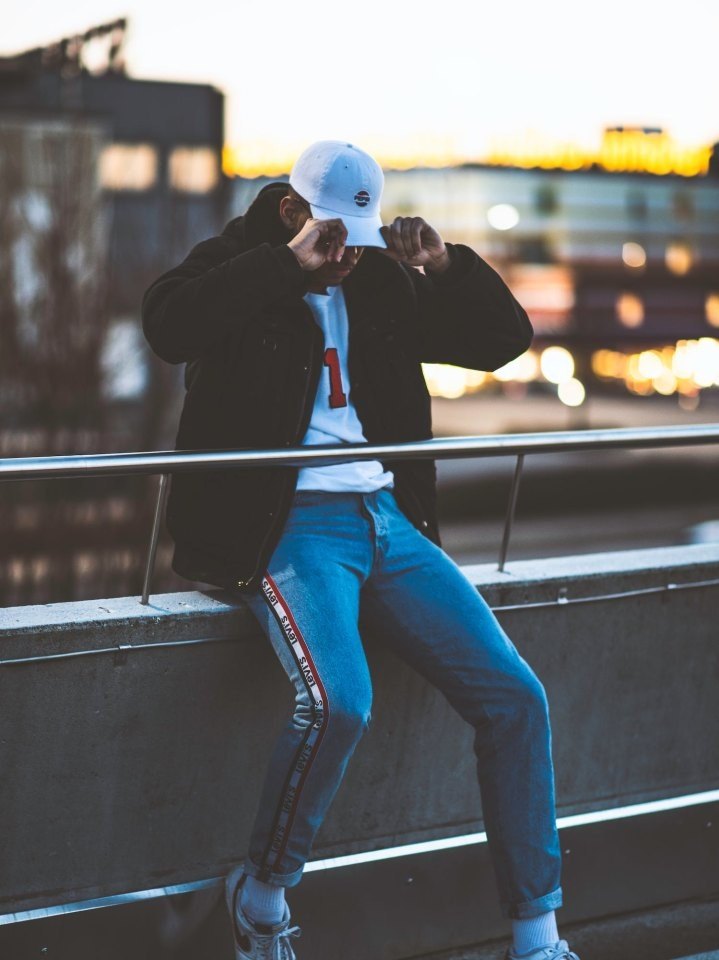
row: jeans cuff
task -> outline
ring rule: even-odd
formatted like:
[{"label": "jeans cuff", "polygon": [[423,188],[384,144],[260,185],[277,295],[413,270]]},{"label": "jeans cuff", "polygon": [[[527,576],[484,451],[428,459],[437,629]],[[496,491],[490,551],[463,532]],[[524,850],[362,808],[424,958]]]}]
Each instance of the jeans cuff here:
[{"label": "jeans cuff", "polygon": [[504,916],[514,919],[527,919],[556,909],[562,906],[563,900],[562,888],[558,887],[553,892],[530,901],[516,902],[502,901],[501,906]]},{"label": "jeans cuff", "polygon": [[285,874],[274,872],[263,867],[260,867],[247,857],[244,862],[243,868],[245,874],[253,877],[262,882],[278,886],[290,887],[298,884],[303,874],[304,866],[300,867],[291,873]]}]

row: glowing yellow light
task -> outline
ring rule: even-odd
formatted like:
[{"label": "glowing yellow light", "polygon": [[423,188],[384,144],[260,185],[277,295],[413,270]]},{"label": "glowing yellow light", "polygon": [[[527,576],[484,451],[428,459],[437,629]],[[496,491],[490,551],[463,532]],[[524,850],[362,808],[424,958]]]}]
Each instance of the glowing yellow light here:
[{"label": "glowing yellow light", "polygon": [[697,397],[699,393],[699,389],[692,381],[684,380],[680,380],[678,383],[678,393],[687,397]]},{"label": "glowing yellow light", "polygon": [[465,392],[465,386],[462,377],[446,373],[441,379],[439,385],[439,395],[449,399],[454,399],[462,396]]},{"label": "glowing yellow light", "polygon": [[155,185],[158,177],[158,150],[153,144],[142,144],[112,143],[104,147],[99,158],[99,177],[101,185],[105,188],[111,190],[140,191],[148,190]]},{"label": "glowing yellow light", "polygon": [[488,372],[464,369],[465,381],[468,389],[474,389],[478,388],[487,382],[489,376]]},{"label": "glowing yellow light", "polygon": [[719,293],[712,293],[707,296],[705,305],[706,317],[708,324],[714,327],[719,327]]},{"label": "glowing yellow light", "polygon": [[715,381],[715,379],[711,372],[704,370],[698,370],[694,376],[694,381],[698,387],[705,388],[711,386]]},{"label": "glowing yellow light", "polygon": [[639,376],[644,379],[653,379],[660,376],[664,370],[660,352],[653,350],[648,350],[640,353],[638,360],[638,368]]},{"label": "glowing yellow light", "polygon": [[528,351],[501,367],[493,371],[492,375],[497,379],[501,381],[505,381],[514,380],[522,382],[528,382],[535,379],[539,370],[539,360],[534,352]]},{"label": "glowing yellow light", "polygon": [[591,359],[591,367],[594,374],[601,377],[612,377],[612,371],[611,351],[607,350],[600,350],[593,353]]},{"label": "glowing yellow light", "polygon": [[642,376],[639,367],[639,354],[633,354],[628,357],[626,373],[627,378],[630,380],[639,382],[639,381],[643,382],[647,379]]},{"label": "glowing yellow light", "polygon": [[644,322],[644,306],[642,300],[634,294],[630,293],[622,293],[618,298],[616,304],[616,310],[617,316],[621,324],[629,328],[639,327]]},{"label": "glowing yellow light", "polygon": [[577,379],[573,377],[558,384],[558,396],[562,403],[569,406],[579,406],[585,400],[585,389],[582,383]]},{"label": "glowing yellow light", "polygon": [[652,385],[657,392],[663,395],[669,395],[675,392],[677,388],[677,379],[669,370],[665,369],[652,380]]},{"label": "glowing yellow light", "polygon": [[708,387],[714,384],[719,385],[719,342],[711,338],[700,338],[696,343],[693,359],[694,363],[694,371],[693,378],[695,383],[701,387]]},{"label": "glowing yellow light", "polygon": [[645,130],[641,127],[605,130],[600,153],[600,163],[608,170],[628,170],[645,171],[661,175],[673,172],[691,175],[697,171],[697,165],[702,164],[701,150],[682,150],[665,131]]},{"label": "glowing yellow light", "polygon": [[423,364],[423,370],[429,391],[432,396],[455,399],[474,389],[479,388],[486,381],[489,376],[486,372],[469,370],[446,364]]},{"label": "glowing yellow light", "polygon": [[626,380],[626,385],[629,390],[637,395],[646,396],[654,392],[654,388],[651,381],[637,380],[630,378]]},{"label": "glowing yellow light", "polygon": [[665,254],[665,262],[668,269],[672,272],[678,275],[685,275],[690,269],[693,262],[693,256],[690,248],[685,243],[672,243],[667,248]]},{"label": "glowing yellow light", "polygon": [[623,378],[627,364],[627,357],[622,353],[606,349],[595,351],[592,357],[592,369],[598,376],[608,378]]},{"label": "glowing yellow light", "polygon": [[633,242],[625,242],[622,248],[622,259],[626,266],[633,268],[640,268],[645,266],[647,257],[644,249],[640,244]]},{"label": "glowing yellow light", "polygon": [[671,345],[667,345],[661,349],[662,364],[669,370],[672,368],[673,359],[675,354],[675,346]]},{"label": "glowing yellow light", "polygon": [[613,361],[615,372],[615,377],[624,378],[626,374],[628,363],[628,358],[626,354],[618,352],[613,352]]},{"label": "glowing yellow light", "polygon": [[706,387],[719,384],[719,340],[709,337],[704,337],[697,340],[682,340],[677,342],[676,349],[671,361],[671,371],[679,382],[679,389],[690,383],[700,387]]},{"label": "glowing yellow light", "polygon": [[[658,174],[674,173],[689,177],[707,174],[713,149],[712,145],[684,146],[677,143],[666,132],[646,131],[641,128],[626,128],[622,130],[605,130],[599,148],[588,148],[570,141],[555,141],[543,134],[531,130],[507,137],[494,138],[485,156],[468,156],[454,137],[433,133],[393,138],[366,137],[359,145],[370,152],[385,169],[406,169],[419,166],[440,168],[477,160],[490,165],[532,168],[576,170],[600,167],[611,171],[642,171]],[[260,175],[274,176],[289,172],[295,159],[307,145],[305,141],[244,140],[240,143],[224,145],[222,158],[223,170],[227,176],[253,177]]]},{"label": "glowing yellow light", "polygon": [[[685,398],[697,397],[702,389],[719,385],[719,338],[703,337],[695,340],[678,340],[676,344],[629,354],[608,349],[595,350],[591,356],[591,369],[597,377],[622,382],[631,393],[642,397],[656,393],[667,396],[676,393]],[[443,364],[422,364],[431,396],[455,398],[477,390],[493,382],[529,382],[541,375],[548,381],[557,384],[559,399],[571,407],[581,404],[585,400],[584,387],[574,376],[574,359],[565,347],[551,346],[538,354],[531,349],[493,372],[474,371]]]},{"label": "glowing yellow light", "polygon": [[692,367],[690,353],[687,340],[681,340],[677,343],[671,366],[673,374],[679,379],[688,379],[691,375]]},{"label": "glowing yellow light", "polygon": [[545,379],[553,383],[557,384],[570,379],[573,375],[575,367],[572,355],[567,349],[559,346],[551,346],[542,351],[540,362],[540,369]]},{"label": "glowing yellow light", "polygon": [[170,184],[173,188],[183,192],[205,194],[215,189],[219,181],[219,174],[216,153],[214,149],[207,147],[176,147],[170,153],[168,160],[168,173]]},{"label": "glowing yellow light", "polygon": [[493,164],[517,166],[525,168],[538,167],[547,169],[556,168],[574,170],[596,166],[613,171],[642,171],[657,174],[677,173],[686,176],[694,176],[707,173],[713,146],[681,147],[665,131],[646,130],[641,127],[605,130],[599,150],[589,149],[568,141],[554,141],[532,129],[509,137],[494,138],[490,146],[488,162]]},{"label": "glowing yellow light", "polygon": [[[372,154],[384,169],[407,169],[419,166],[426,167],[443,168],[466,162],[468,158],[458,147],[453,136],[430,133],[392,138],[364,137],[359,145]],[[229,176],[255,177],[260,175],[275,176],[289,173],[296,159],[307,146],[306,141],[253,140],[224,146],[222,159],[224,172]]]},{"label": "glowing yellow light", "polygon": [[508,230],[516,226],[519,221],[519,214],[516,208],[510,204],[496,204],[489,208],[487,212],[487,219],[491,226],[498,230]]}]

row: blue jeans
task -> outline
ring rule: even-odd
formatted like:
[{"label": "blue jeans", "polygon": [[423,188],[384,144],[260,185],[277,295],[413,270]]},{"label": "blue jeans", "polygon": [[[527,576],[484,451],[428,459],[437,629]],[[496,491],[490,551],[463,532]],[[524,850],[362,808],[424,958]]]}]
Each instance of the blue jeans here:
[{"label": "blue jeans", "polygon": [[245,872],[268,883],[290,887],[299,882],[315,836],[339,786],[352,753],[370,721],[372,687],[358,624],[360,614],[372,633],[438,688],[475,731],[474,745],[486,832],[504,916],[526,918],[562,906],[561,857],[555,820],[554,785],[548,705],[543,686],[510,641],[481,595],[446,553],[421,534],[402,513],[390,489],[365,494],[297,491],[283,534],[271,558],[260,591],[249,598],[249,604],[296,690],[296,706],[272,752],[245,863]]}]

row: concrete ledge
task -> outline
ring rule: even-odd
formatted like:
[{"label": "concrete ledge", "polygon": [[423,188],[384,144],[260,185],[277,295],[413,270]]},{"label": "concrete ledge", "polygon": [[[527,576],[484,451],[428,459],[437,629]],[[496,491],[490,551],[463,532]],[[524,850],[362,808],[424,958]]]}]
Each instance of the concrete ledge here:
[{"label": "concrete ledge", "polygon": [[613,574],[623,575],[654,571],[668,567],[685,568],[690,569],[719,561],[719,542],[675,547],[665,547],[597,553],[509,562],[503,572],[497,571],[495,564],[467,565],[464,569],[468,577],[480,587],[507,582],[527,584],[544,583],[548,580],[600,577],[605,578]]},{"label": "concrete ledge", "polygon": [[[244,603],[220,591],[157,595],[146,608],[135,598],[16,608],[0,611],[0,661],[60,654],[63,658],[0,666],[0,693],[7,722],[0,737],[0,822],[10,826],[3,836],[3,869],[0,873],[0,913],[6,913],[218,877],[243,857],[270,746],[292,705],[292,690]],[[510,563],[503,574],[490,564],[465,570],[497,613],[500,623],[547,688],[552,718],[558,813],[563,816],[718,788],[719,718],[716,705],[718,543]],[[366,645],[375,688],[372,728],[359,746],[315,846],[314,858],[328,858],[482,831],[483,827],[470,730],[437,691],[368,635]]]},{"label": "concrete ledge", "polygon": [[[152,595],[147,606],[141,605],[139,597],[130,597],[15,607],[0,609],[0,659],[7,659],[7,643],[17,637],[29,642],[58,633],[65,634],[65,640],[80,632],[89,637],[99,633],[98,640],[111,627],[132,627],[140,638],[151,635],[158,641],[183,638],[188,631],[194,636],[208,634],[218,637],[235,637],[238,626],[253,625],[253,619],[242,600],[222,590],[199,591]],[[531,602],[548,598],[556,599],[555,586],[572,584],[583,587],[583,596],[591,589],[634,589],[640,581],[662,586],[669,582],[683,583],[704,575],[706,568],[719,563],[719,542],[675,547],[620,551],[509,562],[501,573],[494,563],[463,566],[466,574],[493,606],[502,603],[509,590],[522,592],[511,597],[515,602]],[[631,588],[626,587],[628,576],[635,581]],[[172,637],[163,627],[172,623]]]}]

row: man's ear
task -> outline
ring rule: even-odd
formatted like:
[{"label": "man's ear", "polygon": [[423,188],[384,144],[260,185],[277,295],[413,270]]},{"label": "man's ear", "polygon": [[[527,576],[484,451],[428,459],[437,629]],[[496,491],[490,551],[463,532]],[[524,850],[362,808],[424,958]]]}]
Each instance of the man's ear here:
[{"label": "man's ear", "polygon": [[285,227],[293,231],[297,229],[298,223],[297,205],[291,196],[287,195],[280,200],[279,211],[280,219]]}]

